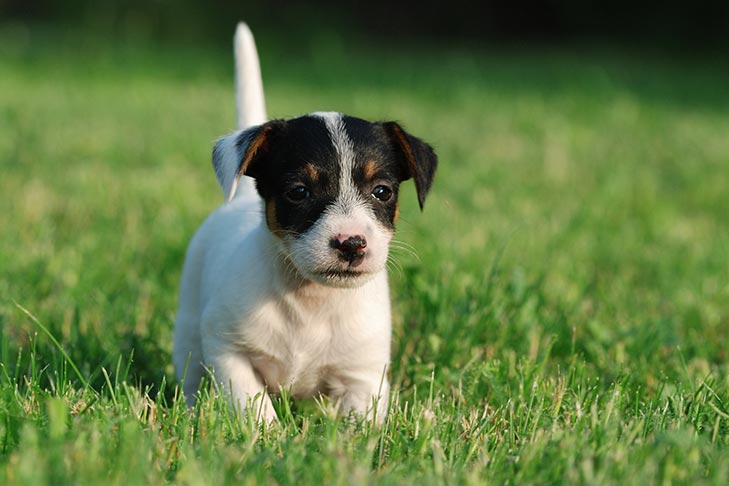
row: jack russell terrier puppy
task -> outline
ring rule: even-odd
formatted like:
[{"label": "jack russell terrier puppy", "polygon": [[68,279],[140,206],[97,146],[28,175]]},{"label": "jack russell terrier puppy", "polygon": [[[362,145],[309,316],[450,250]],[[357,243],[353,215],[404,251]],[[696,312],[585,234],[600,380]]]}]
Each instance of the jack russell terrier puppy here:
[{"label": "jack russell terrier puppy", "polygon": [[413,177],[421,209],[434,177],[438,160],[432,148],[393,122],[372,122],[334,112],[319,112],[288,120],[267,121],[257,52],[250,29],[241,22],[235,34],[236,86],[239,130],[218,140],[213,149],[213,166],[227,202],[209,216],[190,242],[183,270],[174,336],[174,365],[190,407],[202,378],[209,370],[222,391],[233,405],[268,421],[277,419],[268,392],[288,391],[292,397],[331,396],[341,409],[381,422],[386,415],[389,390],[387,375],[390,356],[391,320],[386,262],[398,215],[398,189],[401,182]]}]

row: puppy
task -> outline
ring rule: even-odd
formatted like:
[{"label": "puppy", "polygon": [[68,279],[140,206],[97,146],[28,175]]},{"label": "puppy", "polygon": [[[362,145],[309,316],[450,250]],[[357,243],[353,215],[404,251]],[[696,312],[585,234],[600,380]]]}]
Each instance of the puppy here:
[{"label": "puppy", "polygon": [[390,354],[391,320],[386,262],[398,215],[398,189],[401,182],[413,177],[421,209],[432,183],[438,161],[432,147],[407,133],[396,122],[370,122],[333,112],[315,113],[288,120],[267,121],[258,61],[254,40],[246,24],[239,24],[235,38],[239,130],[218,140],[213,150],[213,167],[228,202],[212,213],[193,237],[184,264],[174,336],[174,364],[189,406],[201,381],[208,369],[233,405],[270,422],[276,418],[268,393],[286,390],[293,397],[331,396],[343,412],[353,411],[372,420],[383,421],[387,410],[389,387],[387,376]]}]

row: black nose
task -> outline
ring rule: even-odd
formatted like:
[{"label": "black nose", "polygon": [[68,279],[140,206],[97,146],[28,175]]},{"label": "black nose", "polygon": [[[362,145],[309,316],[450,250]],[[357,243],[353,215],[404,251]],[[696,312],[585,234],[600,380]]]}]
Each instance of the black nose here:
[{"label": "black nose", "polygon": [[338,256],[341,261],[349,262],[350,266],[354,267],[358,265],[363,261],[365,253],[364,249],[367,245],[366,240],[363,236],[357,235],[353,236],[343,235],[338,235],[337,237],[331,240],[331,246],[338,251]]}]

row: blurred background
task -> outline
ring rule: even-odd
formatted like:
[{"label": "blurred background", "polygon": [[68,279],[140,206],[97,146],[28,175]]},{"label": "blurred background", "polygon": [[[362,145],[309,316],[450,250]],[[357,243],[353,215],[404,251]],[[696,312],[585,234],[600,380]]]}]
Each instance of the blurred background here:
[{"label": "blurred background", "polygon": [[[235,22],[245,19],[256,35],[270,117],[286,117],[331,109],[373,120],[395,120],[436,148],[441,164],[422,214],[410,182],[401,185],[399,222],[389,267],[393,314],[392,381],[403,405],[422,403],[430,413],[433,396],[451,397],[465,428],[451,427],[450,420],[390,429],[413,446],[391,456],[396,471],[407,476],[411,458],[451,468],[461,460],[452,454],[460,439],[499,444],[499,450],[468,446],[468,462],[493,482],[580,482],[560,471],[583,471],[585,484],[601,483],[592,472],[615,474],[615,483],[727,482],[729,432],[729,12],[729,1],[451,0],[288,1],[178,0],[0,0],[0,418],[0,469],[30,474],[24,484],[46,483],[43,457],[56,457],[52,470],[87,471],[72,481],[94,483],[101,477],[118,477],[134,485],[128,474],[164,470],[166,481],[175,481],[178,444],[198,441],[202,471],[226,457],[236,474],[248,474],[239,449],[210,447],[204,438],[218,426],[193,427],[160,409],[175,426],[143,426],[154,443],[126,434],[111,404],[126,393],[136,413],[156,415],[116,384],[131,383],[163,405],[175,395],[171,350],[180,274],[188,241],[211,210],[224,202],[210,163],[214,139],[235,129],[232,40]],[[40,404],[56,393],[72,403],[74,445],[54,433],[65,418],[47,419]],[[298,464],[278,441],[263,440],[262,462],[301,481]],[[368,453],[336,449],[329,475],[359,462],[375,465],[370,444],[391,442],[366,435]],[[308,467],[332,447],[319,443],[298,456]],[[444,432],[429,449],[431,423]],[[86,392],[85,382],[103,393],[99,403]],[[28,420],[51,434],[31,435]],[[99,422],[91,428],[77,428],[78,420]],[[535,471],[523,481],[511,472]],[[501,479],[486,464],[503,468]]]},{"label": "blurred background", "polygon": [[576,42],[590,41],[629,45],[638,44],[658,45],[689,48],[700,46],[714,49],[726,47],[729,40],[729,2],[716,0],[689,2],[679,0],[611,1],[551,0],[541,2],[490,0],[483,1],[453,0],[446,2],[430,0],[407,0],[394,2],[385,0],[357,1],[320,0],[305,2],[292,2],[283,0],[253,1],[218,0],[203,1],[183,0],[100,0],[0,0],[0,19],[32,23],[53,22],[68,28],[93,31],[112,39],[133,37],[157,40],[199,42],[227,42],[233,26],[238,19],[245,19],[259,31],[275,31],[278,37],[292,42],[313,31],[333,31],[342,36],[381,37],[385,39],[431,39],[468,41],[473,43]]}]

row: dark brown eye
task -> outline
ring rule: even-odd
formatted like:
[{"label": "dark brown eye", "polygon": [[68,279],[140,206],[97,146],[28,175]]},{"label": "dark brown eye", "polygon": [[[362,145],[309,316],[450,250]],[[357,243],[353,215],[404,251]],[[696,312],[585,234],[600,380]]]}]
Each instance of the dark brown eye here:
[{"label": "dark brown eye", "polygon": [[286,198],[290,201],[297,203],[302,202],[310,197],[310,193],[308,189],[304,186],[296,186],[285,193]]},{"label": "dark brown eye", "polygon": [[382,202],[385,202],[391,199],[393,192],[389,187],[383,185],[379,185],[374,188],[372,192],[372,196]]}]

